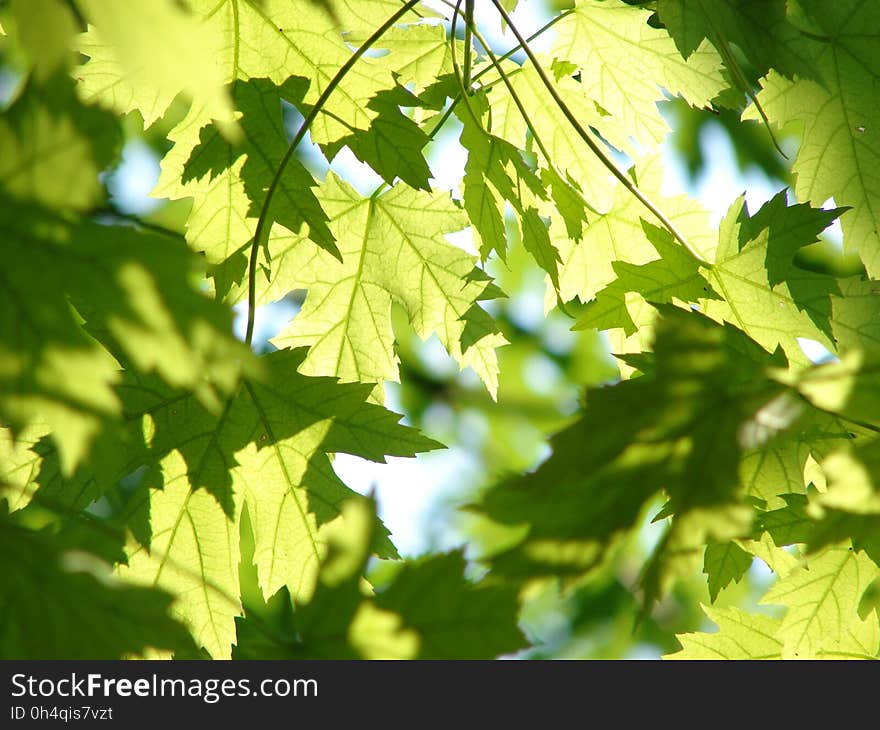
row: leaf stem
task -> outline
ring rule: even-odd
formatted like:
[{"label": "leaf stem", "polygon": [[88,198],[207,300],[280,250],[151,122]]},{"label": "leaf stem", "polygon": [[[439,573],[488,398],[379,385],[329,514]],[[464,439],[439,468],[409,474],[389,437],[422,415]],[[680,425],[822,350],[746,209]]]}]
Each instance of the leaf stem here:
[{"label": "leaf stem", "polygon": [[[484,48],[489,58],[493,68],[497,71],[501,80],[505,85],[513,101],[534,139],[538,147],[547,160],[550,161],[549,154],[532,123],[526,110],[520,99],[502,68],[499,60],[495,55],[486,41],[476,28],[471,28],[471,31]],[[453,24],[459,13],[458,5],[454,7]],[[482,129],[482,125],[476,119],[478,128]],[[452,5],[447,0],[443,0],[447,4]],[[466,18],[465,22],[473,23]]]},{"label": "leaf stem", "polygon": [[473,44],[472,35],[473,30],[474,0],[465,0],[465,32],[464,37],[465,51],[463,75],[463,81],[466,89],[470,90],[471,85]]},{"label": "leaf stem", "polygon": [[421,0],[409,0],[370,35],[336,73],[304,119],[289,145],[280,162],[266,194],[258,219],[250,251],[248,273],[248,300],[247,327],[245,341],[248,346],[252,344],[256,303],[256,273],[259,249],[263,239],[268,237],[268,230],[271,226],[269,219],[269,212],[272,201],[286,167],[310,127],[330,97],[341,82],[358,61],[380,38]]},{"label": "leaf stem", "polygon": [[714,35],[716,41],[714,45],[719,52],[725,65],[730,72],[734,81],[740,89],[755,106],[764,124],[773,145],[779,154],[785,159],[789,159],[781,147],[774,133],[768,118],[752,87],[751,83],[747,80],[738,62],[722,29],[716,26],[712,12],[703,5],[703,0],[697,0],[710,30]]},{"label": "leaf stem", "polygon": [[453,12],[450,29],[450,40],[453,72],[460,89],[459,100],[463,100],[469,114],[476,125],[480,126],[479,118],[471,105],[469,95],[470,89],[464,78],[464,73],[458,61],[456,51],[456,30],[458,19],[460,15],[460,8],[463,0],[457,0]]},{"label": "leaf stem", "polygon": [[[570,8],[559,13],[546,23],[540,28],[525,39],[526,43],[530,43],[539,37],[554,25],[575,11]],[[520,42],[498,58],[499,62],[503,62],[524,48],[523,44]],[[490,70],[488,67],[482,70],[475,75],[473,80],[475,81]]]},{"label": "leaf stem", "polygon": [[512,22],[510,17],[499,0],[491,0],[494,5],[517,39],[533,65],[543,84],[560,110],[580,137],[601,162],[645,208],[647,208],[696,261],[703,265],[710,265],[705,259],[687,240],[667,216],[644,195],[630,178],[618,168],[576,118],[562,98],[542,67],[527,41]]},{"label": "leaf stem", "polygon": [[[450,106],[445,110],[441,118],[428,135],[432,140],[452,114],[454,109],[461,100],[460,94],[451,100]],[[527,42],[531,42],[537,38],[562,19],[572,13],[572,8],[559,13],[527,38]],[[496,59],[501,63],[522,50],[522,45],[518,43]],[[475,82],[492,70],[494,66],[487,66],[473,75],[471,81]],[[451,0],[443,0],[444,4],[454,9],[455,5]],[[483,89],[491,86],[502,79],[483,85]],[[488,46],[477,36],[481,43],[488,51]]]},{"label": "leaf stem", "polygon": [[[474,35],[484,48],[490,60],[491,65],[497,72],[530,132],[536,144],[546,160],[548,165],[555,168],[553,160],[536,129],[524,104],[510,81],[509,76],[501,66],[501,59],[496,56],[477,28],[473,28]],[[593,207],[576,188],[572,188],[585,206],[592,212],[597,212]],[[554,171],[563,181],[566,176],[558,170]]]}]

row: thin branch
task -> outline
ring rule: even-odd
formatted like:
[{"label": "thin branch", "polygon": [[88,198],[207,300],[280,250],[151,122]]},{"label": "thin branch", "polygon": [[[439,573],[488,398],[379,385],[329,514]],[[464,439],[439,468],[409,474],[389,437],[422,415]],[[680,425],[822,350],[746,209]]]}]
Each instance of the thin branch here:
[{"label": "thin branch", "polygon": [[747,80],[738,62],[722,29],[716,25],[712,13],[706,9],[701,0],[698,0],[710,30],[714,35],[717,41],[714,45],[719,52],[725,65],[732,75],[734,80],[740,89],[755,106],[765,126],[774,147],[785,160],[789,159],[781,147],[774,133],[768,118],[752,87],[751,83]]},{"label": "thin branch", "polygon": [[527,41],[512,22],[510,17],[499,0],[491,0],[519,42],[555,103],[580,137],[599,160],[624,186],[634,197],[640,201],[690,254],[697,261],[702,265],[711,265],[704,258],[687,240],[667,216],[644,195],[630,178],[618,168],[570,110],[545,72]]},{"label": "thin branch", "polygon": [[513,101],[540,150],[549,163],[550,159],[549,153],[542,141],[525,108],[509,79],[500,64],[500,60],[495,55],[486,41],[477,28],[473,28],[472,31],[474,35],[483,46],[489,58],[493,68],[497,71],[500,79],[506,87]]},{"label": "thin branch", "polygon": [[124,211],[120,209],[111,202],[106,205],[89,211],[88,215],[93,218],[99,216],[106,216],[132,224],[136,227],[162,235],[180,240],[185,240],[184,234],[179,231],[169,228],[160,224],[148,221],[135,214]]},{"label": "thin branch", "polygon": [[[574,9],[568,9],[561,12],[556,15],[539,29],[526,38],[527,43],[533,42],[554,25],[572,13]],[[521,42],[516,45],[498,58],[499,62],[503,62],[523,49]],[[487,67],[475,74],[472,80],[476,81],[491,69]],[[448,0],[444,0],[445,4],[452,5]],[[480,41],[483,46],[488,50],[486,44]]]},{"label": "thin branch", "polygon": [[[475,27],[472,32],[485,49],[493,68],[495,68],[531,134],[536,144],[546,160],[547,164],[552,168],[556,167],[550,154],[537,131],[524,104],[510,81],[509,76],[501,65],[501,59],[495,56],[489,45],[480,33]],[[578,189],[573,187],[573,189],[587,209],[593,212],[597,212]],[[567,177],[555,169],[556,174],[563,180]]]},{"label": "thin branch", "polygon": [[[553,18],[527,38],[527,42],[532,42],[558,22],[573,12],[572,8],[558,13]],[[451,100],[450,106],[445,110],[442,117],[428,135],[432,140],[452,114],[455,108],[461,100],[461,93]],[[522,50],[522,45],[518,43],[497,59],[500,64]],[[476,82],[495,67],[487,66],[473,75],[471,81]],[[482,85],[484,89],[499,83],[501,78]],[[443,0],[444,4],[454,9],[456,5],[450,0]],[[487,44],[480,40],[481,44],[488,50]]]},{"label": "thin branch", "polygon": [[839,412],[820,407],[798,392],[798,395],[812,407],[830,416],[838,418],[843,421],[880,435],[880,426],[864,421],[847,416]]},{"label": "thin branch", "polygon": [[408,0],[400,9],[391,16],[370,36],[363,43],[337,72],[330,81],[301,124],[279,164],[268,190],[259,215],[250,252],[248,272],[248,315],[245,341],[248,345],[252,344],[256,303],[256,273],[259,248],[263,238],[268,236],[269,212],[272,201],[286,167],[311,125],[340,83],[363,55],[391,28],[421,0]]}]

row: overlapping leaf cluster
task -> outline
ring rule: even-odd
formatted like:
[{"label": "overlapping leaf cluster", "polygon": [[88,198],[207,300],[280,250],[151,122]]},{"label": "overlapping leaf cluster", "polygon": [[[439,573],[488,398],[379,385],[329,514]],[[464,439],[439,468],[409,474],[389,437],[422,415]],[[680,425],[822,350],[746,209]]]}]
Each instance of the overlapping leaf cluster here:
[{"label": "overlapping leaf cluster", "polygon": [[[396,558],[396,551],[375,515],[345,592],[325,594],[323,570],[329,530],[348,530],[344,506],[362,499],[342,483],[331,466],[334,453],[346,452],[377,461],[440,447],[376,403],[375,385],[397,374],[390,320],[392,300],[403,303],[418,335],[438,334],[450,353],[478,370],[491,388],[497,373],[493,348],[505,341],[476,302],[493,294],[475,260],[443,239],[467,222],[447,196],[428,190],[425,134],[403,111],[450,63],[444,29],[413,24],[422,16],[393,2],[342,3],[330,9],[307,2],[142,3],[126,8],[97,2],[13,4],[13,38],[31,65],[29,78],[2,116],[3,286],[2,490],[11,515],[3,524],[4,559],[20,566],[3,580],[4,656],[115,656],[154,650],[225,657],[250,629],[240,597],[241,540],[247,538],[263,599],[286,595],[304,618],[310,610],[339,618],[360,586],[368,555]],[[450,556],[422,566],[408,566],[389,589],[362,609],[417,654],[493,656],[522,647],[512,590],[478,588],[465,578],[462,558]],[[121,138],[118,114],[137,112],[147,128],[164,118],[175,98],[190,110],[172,130],[157,194],[193,200],[185,240],[167,231],[129,224],[105,200],[98,176],[118,158]],[[386,177],[394,187],[365,199],[340,180],[317,181],[289,149],[284,119],[293,104],[306,113],[328,88],[332,91],[308,130],[331,158],[344,144],[369,162],[391,165]],[[231,303],[248,291],[247,254],[261,227],[260,268],[251,279],[261,301],[307,287],[310,297],[305,310],[272,353],[255,357],[233,337]],[[457,598],[445,610],[471,612],[474,624],[457,628],[408,607],[412,581],[436,580]],[[349,42],[392,18],[384,46],[394,57],[358,59],[349,76],[332,80],[352,57]],[[119,606],[104,642],[91,644],[63,625],[100,622],[113,601]],[[49,48],[40,47],[38,29],[49,17],[54,31]],[[59,593],[31,611],[45,581]],[[473,633],[491,625],[496,639],[473,642]],[[41,620],[60,628],[49,636],[30,629]],[[216,296],[205,294],[204,274],[212,274]],[[304,655],[323,656],[331,649],[314,646]],[[170,29],[162,44],[154,42],[161,28]]]},{"label": "overlapping leaf cluster", "polygon": [[[677,656],[691,658],[876,657],[880,648],[873,589],[879,576],[875,490],[871,458],[879,420],[871,393],[876,354],[877,290],[870,277],[877,245],[859,221],[867,220],[870,197],[878,191],[862,152],[867,112],[853,115],[879,59],[864,34],[871,4],[852,2],[845,9],[813,3],[659,2],[639,10],[605,2],[580,2],[557,26],[560,32],[545,64],[556,70],[557,94],[569,84],[581,94],[570,106],[594,131],[635,159],[631,180],[667,215],[662,227],[628,191],[618,188],[618,202],[596,205],[580,243],[551,215],[561,256],[559,287],[548,281],[548,307],[558,295],[586,303],[575,328],[607,330],[626,380],[616,385],[587,391],[582,415],[551,440],[553,454],[534,472],[491,488],[476,508],[495,521],[518,527],[523,537],[489,558],[493,571],[520,582],[562,577],[578,586],[649,516],[668,523],[638,579],[646,609],[666,594],[676,579],[703,567],[713,603],[725,586],[741,581],[755,559],[763,561],[780,577],[761,600],[785,608],[778,618],[707,607],[707,614],[721,626],[717,635],[687,634]],[[695,103],[747,105],[743,116],[781,127],[796,118],[807,121],[794,167],[795,195],[805,203],[791,203],[783,191],[757,211],[749,211],[742,198],[734,202],[714,235],[694,204],[684,199],[663,199],[653,158],[638,163],[639,151],[663,136],[654,89],[645,83],[646,67],[621,56],[621,38],[640,38],[636,51],[661,66],[646,73],[650,81]],[[804,267],[802,254],[835,219],[842,218],[845,245],[859,249],[868,274],[843,279]],[[813,366],[801,343],[819,343],[830,353],[833,363]],[[700,91],[713,72],[729,87]],[[702,65],[700,76],[689,75],[683,62]],[[614,27],[616,43],[603,43],[601,34]],[[847,145],[838,155],[828,145]]]},{"label": "overlapping leaf cluster", "polygon": [[[711,603],[760,559],[779,577],[761,601],[784,608],[770,615],[707,606],[718,633],[682,635],[680,657],[877,657],[880,644],[875,588],[880,577],[878,470],[880,315],[875,283],[880,253],[876,134],[877,12],[871,2],[578,0],[554,21],[551,50],[536,54],[508,14],[515,3],[490,0],[519,43],[520,56],[496,53],[460,3],[448,7],[448,25],[418,0],[146,0],[120,5],[110,0],[13,0],[3,22],[26,78],[0,117],[0,222],[4,264],[0,273],[0,488],[8,512],[0,522],[0,551],[17,568],[0,578],[3,656],[174,655],[313,657],[485,657],[516,651],[525,645],[517,624],[518,593],[536,580],[582,585],[648,517],[667,523],[637,581],[648,613],[679,579],[703,568]],[[338,479],[331,460],[339,452],[379,461],[439,447],[382,406],[385,382],[399,380],[401,320],[422,340],[434,336],[461,368],[472,367],[494,399],[498,394],[498,349],[508,341],[484,303],[503,296],[482,265],[491,256],[506,260],[518,241],[547,277],[546,308],[578,313],[574,329],[606,331],[620,362],[620,381],[586,391],[581,411],[551,440],[552,454],[535,471],[495,483],[472,508],[516,536],[485,560],[488,576],[474,583],[459,552],[403,563],[377,592],[363,580],[370,556],[397,558],[372,505]],[[658,104],[670,95],[696,107],[729,107],[775,131],[800,125],[794,185],[755,211],[737,199],[715,231],[696,201],[663,193],[660,147],[669,130]],[[131,221],[106,202],[102,174],[117,162],[123,137],[121,116],[145,129],[168,130],[156,196],[189,205],[184,235]],[[255,309],[304,290],[300,311],[259,356],[232,336],[233,305],[248,316],[247,345],[252,345]],[[806,265],[803,253],[839,218],[846,247],[859,251],[865,274],[842,278]],[[426,152],[451,119],[467,156],[459,191],[436,190]],[[270,628],[242,598],[241,573],[252,560],[262,601],[283,603],[283,622]],[[326,167],[344,150],[373,169],[382,183],[365,193]],[[73,630],[31,636],[34,621],[64,627],[83,616],[110,624],[101,644],[84,645]],[[830,361],[816,365],[803,352],[807,339],[826,348]],[[478,257],[453,244],[448,236],[469,228]],[[45,580],[53,585],[52,601],[33,598]],[[469,25],[466,43],[447,31]]]}]

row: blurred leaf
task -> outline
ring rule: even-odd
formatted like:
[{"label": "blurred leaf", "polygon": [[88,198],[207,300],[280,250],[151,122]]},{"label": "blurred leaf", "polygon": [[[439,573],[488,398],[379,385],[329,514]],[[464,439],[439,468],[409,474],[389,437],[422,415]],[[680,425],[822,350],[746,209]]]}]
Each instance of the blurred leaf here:
[{"label": "blurred leaf", "polygon": [[[155,587],[139,588],[112,579],[108,565],[92,554],[76,548],[55,538],[49,533],[29,530],[12,523],[5,516],[0,518],[0,554],[4,567],[0,580],[0,606],[4,619],[0,635],[0,656],[4,659],[118,659],[154,648],[168,650],[190,650],[192,643],[188,630],[169,615],[173,597]],[[99,626],[101,630],[83,630]]]},{"label": "blurred leaf", "polygon": [[4,201],[0,205],[0,228],[4,241],[4,260],[0,346],[6,365],[0,377],[4,383],[0,415],[15,428],[47,421],[60,452],[63,471],[68,474],[84,455],[106,419],[120,413],[120,402],[112,387],[119,380],[117,360],[129,361],[144,371],[155,371],[173,386],[193,388],[206,402],[217,404],[217,393],[230,389],[241,369],[242,352],[231,338],[231,314],[195,290],[189,275],[196,263],[181,242],[168,237],[61,216],[40,207]]},{"label": "blurred leaf", "polygon": [[20,43],[27,50],[33,64],[35,79],[39,82],[45,81],[59,68],[66,68],[74,61],[73,46],[74,37],[78,30],[76,20],[69,6],[62,0],[13,0],[10,4],[14,26]]},{"label": "blurred leaf", "polygon": [[121,143],[119,124],[112,115],[77,103],[72,83],[59,73],[40,85],[34,78],[28,81],[23,91],[0,118],[0,146],[4,150],[0,162],[0,185],[10,196],[64,209],[85,210],[98,203],[104,194],[98,177],[118,154]]},{"label": "blurred leaf", "polygon": [[[281,658],[485,659],[525,647],[525,641],[517,626],[517,599],[515,589],[470,582],[464,575],[465,561],[458,552],[405,563],[381,592],[373,596],[360,579],[368,555],[374,518],[362,502],[349,502],[343,508],[353,529],[329,532],[330,546],[319,575],[318,587],[309,601],[299,603],[293,616],[293,636],[280,638],[272,650]],[[264,656],[267,649],[252,641],[263,642],[246,620],[241,622],[238,650],[243,657],[254,651]],[[426,591],[444,596],[442,601],[425,601]]]}]

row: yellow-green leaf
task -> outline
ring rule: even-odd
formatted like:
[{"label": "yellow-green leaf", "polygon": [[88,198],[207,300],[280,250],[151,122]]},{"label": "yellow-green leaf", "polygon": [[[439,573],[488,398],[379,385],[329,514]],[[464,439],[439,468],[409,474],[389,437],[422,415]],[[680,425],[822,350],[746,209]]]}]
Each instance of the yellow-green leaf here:
[{"label": "yellow-green leaf", "polygon": [[263,295],[263,300],[277,299],[296,288],[309,291],[301,312],[273,342],[280,346],[311,346],[301,372],[336,376],[345,381],[377,382],[399,379],[391,323],[392,302],[402,304],[416,333],[424,340],[433,333],[462,367],[472,366],[494,396],[497,386],[497,362],[494,349],[507,342],[498,331],[482,333],[472,344],[466,340],[470,320],[487,285],[486,278],[473,276],[476,259],[444,240],[444,235],[462,229],[467,221],[448,195],[417,192],[401,184],[386,192],[365,198],[331,173],[318,194],[343,257],[341,263],[322,251],[309,250],[298,237],[279,238],[271,245],[277,273]]}]

